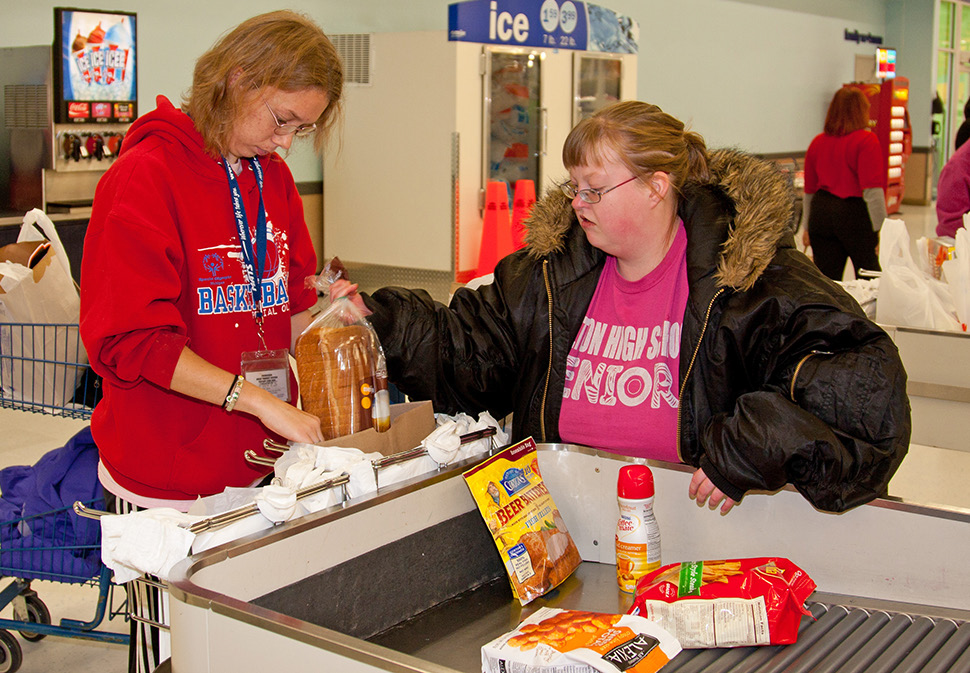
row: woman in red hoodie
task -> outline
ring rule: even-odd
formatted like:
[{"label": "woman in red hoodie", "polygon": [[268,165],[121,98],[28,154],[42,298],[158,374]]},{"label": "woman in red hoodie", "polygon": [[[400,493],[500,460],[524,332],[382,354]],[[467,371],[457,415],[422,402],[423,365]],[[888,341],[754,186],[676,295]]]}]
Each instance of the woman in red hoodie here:
[{"label": "woman in red hoodie", "polygon": [[159,95],[156,109],[138,118],[127,133],[119,156],[98,185],[84,248],[81,290],[81,333],[94,370],[104,378],[104,396],[92,415],[92,432],[99,449],[101,483],[121,503],[116,511],[163,506],[185,511],[196,498],[256,484],[266,472],[243,459],[246,449],[262,450],[264,438],[314,443],[323,439],[318,418],[296,408],[298,392],[287,358],[316,301],[315,290],[304,288],[305,277],[315,272],[317,263],[293,177],[277,150],[288,151],[295,137],[309,137],[320,152],[339,114],[343,79],[340,59],[332,43],[315,23],[298,13],[278,11],[251,18],[225,35],[196,62],[192,86],[179,109]]}]

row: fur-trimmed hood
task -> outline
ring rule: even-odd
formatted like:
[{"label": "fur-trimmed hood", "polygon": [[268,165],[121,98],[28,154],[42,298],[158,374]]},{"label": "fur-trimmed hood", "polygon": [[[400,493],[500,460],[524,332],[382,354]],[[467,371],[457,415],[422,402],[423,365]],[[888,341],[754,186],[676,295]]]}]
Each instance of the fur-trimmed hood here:
[{"label": "fur-trimmed hood", "polygon": [[[722,149],[710,153],[709,165],[712,176],[712,185],[697,187],[701,190],[712,187],[725,193],[734,205],[735,214],[726,239],[722,244],[716,276],[717,285],[745,291],[755,283],[771,260],[779,246],[792,235],[796,220],[795,195],[790,178],[771,162],[734,149]],[[569,200],[557,188],[549,191],[544,198],[537,202],[526,224],[528,230],[525,239],[530,256],[540,258],[563,250],[570,228],[579,226]],[[684,189],[689,199],[696,189]]]}]

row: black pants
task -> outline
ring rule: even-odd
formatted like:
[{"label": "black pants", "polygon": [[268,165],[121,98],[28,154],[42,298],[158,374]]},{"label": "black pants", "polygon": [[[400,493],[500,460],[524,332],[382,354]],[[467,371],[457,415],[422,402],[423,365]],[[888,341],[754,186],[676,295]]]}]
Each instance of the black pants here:
[{"label": "black pants", "polygon": [[[125,583],[128,613],[142,619],[137,621],[129,616],[130,638],[128,657],[128,673],[150,673],[158,667],[160,662],[159,650],[162,633],[153,623],[165,623],[167,619],[166,597],[164,589],[159,588],[161,584],[157,578],[147,575],[142,578]],[[105,509],[116,514],[127,514],[142,509],[105,490]]]},{"label": "black pants", "polygon": [[862,197],[839,198],[824,190],[820,190],[812,197],[809,214],[808,229],[814,260],[819,269],[829,278],[838,281],[842,279],[847,259],[851,258],[857,278],[861,270],[880,271],[876,249],[878,242],[878,233],[874,232],[865,201]]}]

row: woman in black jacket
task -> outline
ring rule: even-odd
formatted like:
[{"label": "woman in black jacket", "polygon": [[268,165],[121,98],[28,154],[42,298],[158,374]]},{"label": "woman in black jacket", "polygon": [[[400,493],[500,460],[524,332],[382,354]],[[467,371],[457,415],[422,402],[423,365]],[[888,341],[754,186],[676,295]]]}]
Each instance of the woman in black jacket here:
[{"label": "woman in black jacket", "polygon": [[[641,457],[679,460],[697,467],[688,495],[725,513],[749,491],[774,491],[791,482],[817,509],[840,512],[884,494],[909,445],[910,419],[905,373],[890,336],[866,318],[856,302],[793,246],[794,194],[789,180],[771,164],[734,150],[707,153],[702,139],[654,105],[624,101],[605,108],[572,130],[562,154],[571,179],[537,203],[528,224],[527,247],[499,261],[493,282],[476,290],[458,289],[447,308],[422,291],[387,287],[367,296],[345,281],[333,285],[332,296],[348,295],[367,311],[386,352],[390,379],[414,399],[431,399],[439,413],[488,411],[497,419],[513,413],[513,439],[582,443]],[[668,382],[664,369],[680,373]]]}]

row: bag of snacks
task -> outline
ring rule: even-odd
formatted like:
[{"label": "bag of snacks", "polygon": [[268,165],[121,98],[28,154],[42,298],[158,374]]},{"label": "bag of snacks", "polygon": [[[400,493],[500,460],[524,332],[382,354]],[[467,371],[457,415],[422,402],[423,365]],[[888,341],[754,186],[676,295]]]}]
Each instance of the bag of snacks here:
[{"label": "bag of snacks", "polygon": [[539,473],[535,442],[530,438],[505,449],[462,474],[492,535],[506,568],[514,594],[523,605],[544,594],[564,581],[581,563],[582,559]]},{"label": "bag of snacks", "polygon": [[664,566],[639,580],[630,614],[640,615],[658,623],[673,634],[684,648],[725,647],[794,643],[797,639],[801,616],[812,616],[804,607],[805,601],[816,588],[816,584],[803,570],[786,558],[751,558],[747,559],[677,563]]},{"label": "bag of snacks", "polygon": [[642,617],[567,610],[545,607],[532,614],[514,630],[482,646],[482,673],[505,673],[509,671],[527,671],[537,673],[589,673],[593,672],[618,673],[625,671],[636,673],[653,673],[665,665],[682,650],[675,638],[658,625]]},{"label": "bag of snacks", "polygon": [[319,418],[324,437],[328,440],[374,427],[380,433],[390,428],[390,411],[386,367],[380,343],[372,327],[350,300],[341,297],[310,324],[297,339],[295,353],[303,409]]}]

